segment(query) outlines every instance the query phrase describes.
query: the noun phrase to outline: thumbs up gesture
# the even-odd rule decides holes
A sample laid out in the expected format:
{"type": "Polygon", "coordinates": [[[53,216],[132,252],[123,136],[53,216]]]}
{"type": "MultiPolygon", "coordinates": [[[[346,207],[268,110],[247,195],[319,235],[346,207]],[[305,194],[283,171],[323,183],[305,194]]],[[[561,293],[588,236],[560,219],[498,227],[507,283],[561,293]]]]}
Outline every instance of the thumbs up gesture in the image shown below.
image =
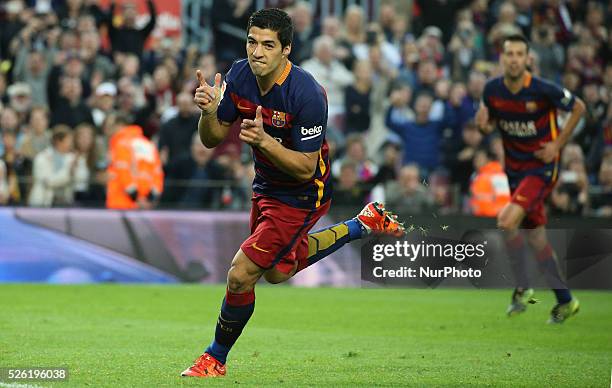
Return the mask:
{"type": "Polygon", "coordinates": [[[204,78],[200,70],[196,70],[196,75],[200,86],[196,90],[194,96],[194,102],[202,111],[205,115],[214,114],[217,110],[222,93],[221,86],[221,74],[217,73],[215,76],[215,81],[213,86],[209,85],[204,78]]]}
{"type": "Polygon", "coordinates": [[[258,106],[255,113],[255,120],[245,119],[243,120],[240,127],[241,129],[239,136],[240,140],[241,140],[248,144],[253,146],[262,147],[263,143],[269,140],[273,140],[271,136],[265,132],[263,125],[262,108],[261,106],[258,106]]]}

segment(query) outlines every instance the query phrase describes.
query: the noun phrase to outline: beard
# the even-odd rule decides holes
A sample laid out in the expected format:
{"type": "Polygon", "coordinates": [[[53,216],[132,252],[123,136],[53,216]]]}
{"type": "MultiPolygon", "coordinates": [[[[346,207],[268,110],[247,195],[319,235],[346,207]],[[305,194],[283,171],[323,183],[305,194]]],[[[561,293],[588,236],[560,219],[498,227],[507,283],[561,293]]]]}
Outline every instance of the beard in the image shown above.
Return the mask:
{"type": "Polygon", "coordinates": [[[522,78],[526,70],[526,68],[523,68],[515,72],[509,69],[508,70],[504,72],[504,77],[512,81],[516,81],[522,78]]]}

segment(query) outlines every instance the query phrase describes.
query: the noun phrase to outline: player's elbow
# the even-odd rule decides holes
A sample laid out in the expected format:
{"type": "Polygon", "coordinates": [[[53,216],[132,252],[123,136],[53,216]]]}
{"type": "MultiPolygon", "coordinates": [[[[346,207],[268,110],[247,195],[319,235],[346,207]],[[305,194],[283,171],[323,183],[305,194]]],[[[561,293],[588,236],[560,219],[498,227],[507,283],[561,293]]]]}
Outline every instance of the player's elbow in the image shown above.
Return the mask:
{"type": "Polygon", "coordinates": [[[586,105],[583,100],[577,97],[574,105],[574,112],[575,112],[580,115],[582,115],[586,110],[586,105]]]}
{"type": "Polygon", "coordinates": [[[309,170],[311,169],[302,171],[294,173],[294,176],[298,181],[303,182],[307,182],[307,181],[311,180],[315,173],[315,169],[309,170]]]}
{"type": "Polygon", "coordinates": [[[200,132],[200,139],[202,143],[205,147],[210,149],[214,148],[218,145],[220,144],[221,140],[219,139],[214,138],[210,136],[203,136],[200,132]]]}

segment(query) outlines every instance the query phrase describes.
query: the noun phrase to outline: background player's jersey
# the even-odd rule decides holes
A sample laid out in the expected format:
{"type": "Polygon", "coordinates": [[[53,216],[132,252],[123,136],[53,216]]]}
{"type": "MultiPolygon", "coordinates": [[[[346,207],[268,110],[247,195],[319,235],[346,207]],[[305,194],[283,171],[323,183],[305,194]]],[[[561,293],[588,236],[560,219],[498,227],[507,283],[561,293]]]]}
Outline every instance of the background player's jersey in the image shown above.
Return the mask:
{"type": "Polygon", "coordinates": [[[237,119],[254,119],[257,106],[261,105],[265,131],[287,148],[301,152],[310,152],[319,151],[319,159],[313,178],[306,182],[300,182],[277,167],[256,147],[252,147],[256,174],[253,184],[254,193],[274,197],[291,206],[301,208],[317,208],[329,200],[331,195],[330,165],[328,155],[328,148],[325,138],[328,111],[326,93],[310,74],[289,62],[281,75],[267,95],[262,96],[253,73],[250,68],[247,59],[235,61],[225,79],[225,90],[217,112],[218,119],[227,122],[233,122],[237,119]]]}
{"type": "Polygon", "coordinates": [[[517,94],[512,94],[503,82],[503,77],[498,77],[490,80],[486,83],[483,94],[483,102],[489,110],[490,118],[497,120],[497,126],[502,134],[505,156],[505,168],[511,187],[515,186],[523,177],[530,175],[541,176],[546,182],[553,182],[557,179],[559,158],[550,163],[545,163],[534,156],[534,152],[540,149],[544,143],[554,140],[558,135],[557,108],[564,110],[571,110],[576,99],[569,91],[547,81],[527,73],[523,87],[517,94]]]}

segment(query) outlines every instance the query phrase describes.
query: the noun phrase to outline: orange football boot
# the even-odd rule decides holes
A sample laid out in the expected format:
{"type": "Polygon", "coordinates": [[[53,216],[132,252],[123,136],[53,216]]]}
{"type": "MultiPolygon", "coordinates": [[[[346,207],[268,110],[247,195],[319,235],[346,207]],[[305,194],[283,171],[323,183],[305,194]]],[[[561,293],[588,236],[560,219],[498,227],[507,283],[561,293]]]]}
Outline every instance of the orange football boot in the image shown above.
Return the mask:
{"type": "Polygon", "coordinates": [[[202,377],[216,377],[225,376],[226,372],[226,367],[213,357],[207,353],[203,353],[199,358],[195,360],[193,365],[181,373],[181,376],[202,377]]]}
{"type": "Polygon", "coordinates": [[[400,237],[405,234],[405,229],[402,223],[398,222],[396,215],[385,209],[383,204],[376,202],[369,202],[363,209],[356,217],[356,218],[366,229],[368,233],[381,234],[385,234],[400,237]]]}

